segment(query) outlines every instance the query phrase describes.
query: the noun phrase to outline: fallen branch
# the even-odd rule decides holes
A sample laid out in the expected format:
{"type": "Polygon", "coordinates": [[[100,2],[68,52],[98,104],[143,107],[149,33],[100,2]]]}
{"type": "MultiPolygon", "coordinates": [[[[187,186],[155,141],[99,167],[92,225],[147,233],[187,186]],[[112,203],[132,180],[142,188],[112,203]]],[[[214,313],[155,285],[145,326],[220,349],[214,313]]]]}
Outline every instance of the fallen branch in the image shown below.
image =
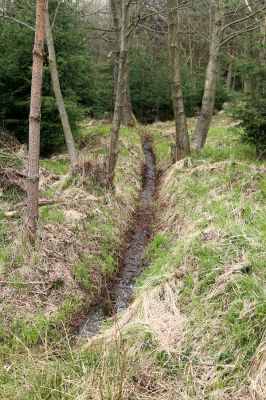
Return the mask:
{"type": "MultiPolygon", "coordinates": [[[[22,201],[13,206],[12,209],[7,210],[9,211],[4,212],[4,216],[7,217],[13,217],[20,216],[22,212],[22,209],[27,206],[27,202],[26,201],[22,201]]],[[[52,205],[59,203],[59,200],[57,199],[54,200],[50,199],[39,199],[39,203],[38,201],[39,206],[52,205]]]]}
{"type": "MultiPolygon", "coordinates": [[[[27,285],[34,284],[45,285],[48,283],[44,281],[26,281],[28,282],[23,282],[23,284],[27,285]]],[[[1,279],[0,284],[10,284],[10,281],[6,280],[2,280],[1,279]]]]}
{"type": "MultiPolygon", "coordinates": [[[[52,205],[60,202],[59,201],[58,199],[53,200],[51,199],[39,199],[38,204],[39,206],[52,205]]],[[[19,208],[28,206],[26,201],[22,201],[13,206],[14,209],[18,209],[19,208]]]]}

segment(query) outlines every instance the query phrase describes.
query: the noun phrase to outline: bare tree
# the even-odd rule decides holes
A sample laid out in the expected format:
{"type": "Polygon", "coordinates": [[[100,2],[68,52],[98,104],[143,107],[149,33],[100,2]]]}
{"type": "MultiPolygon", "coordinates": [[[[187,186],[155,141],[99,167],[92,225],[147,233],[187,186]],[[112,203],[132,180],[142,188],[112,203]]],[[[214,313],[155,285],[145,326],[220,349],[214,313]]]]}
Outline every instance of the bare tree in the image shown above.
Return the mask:
{"type": "Polygon", "coordinates": [[[38,212],[38,200],[39,178],[39,165],[40,143],[40,131],[41,109],[41,93],[43,73],[43,65],[44,53],[43,49],[44,45],[45,29],[45,20],[46,0],[37,0],[36,11],[36,24],[33,55],[31,94],[30,106],[29,125],[29,149],[28,168],[27,191],[27,196],[28,218],[27,224],[29,236],[34,239],[37,230],[38,212]]]}
{"type": "Polygon", "coordinates": [[[117,89],[116,93],[115,106],[110,133],[109,153],[107,163],[107,179],[112,187],[115,173],[115,168],[117,160],[118,146],[119,131],[122,119],[123,103],[125,97],[126,89],[126,74],[127,52],[128,38],[127,34],[128,24],[128,13],[130,1],[128,0],[121,0],[121,17],[120,44],[119,59],[118,70],[117,89]]]}
{"type": "Polygon", "coordinates": [[[173,158],[175,162],[182,159],[190,152],[190,144],[185,113],[182,93],[180,71],[180,47],[178,33],[178,17],[177,0],[167,0],[168,13],[169,35],[170,64],[171,70],[171,76],[172,98],[175,119],[176,133],[176,139],[175,154],[173,158]]]}
{"type": "Polygon", "coordinates": [[[193,139],[193,147],[197,150],[201,149],[205,144],[214,109],[215,100],[216,92],[216,85],[218,73],[219,63],[219,56],[222,37],[222,32],[223,23],[222,14],[220,6],[219,1],[215,1],[213,5],[213,11],[214,19],[215,20],[211,21],[212,25],[212,30],[210,42],[208,67],[207,65],[205,84],[204,91],[202,102],[202,106],[200,116],[198,120],[195,133],[193,139]]]}
{"type": "Polygon", "coordinates": [[[45,28],[46,39],[49,55],[49,64],[52,83],[54,93],[61,120],[62,125],[67,146],[71,164],[72,170],[75,170],[78,164],[78,159],[75,147],[75,145],[67,113],[64,101],[61,90],[60,84],[57,67],[56,56],[54,45],[53,36],[51,27],[49,14],[48,3],[47,3],[45,28]]]}
{"type": "Polygon", "coordinates": [[[193,138],[193,148],[198,152],[205,144],[214,109],[218,73],[220,58],[220,51],[222,46],[237,36],[258,29],[260,25],[261,18],[255,18],[255,21],[250,22],[256,15],[261,14],[265,9],[265,5],[257,9],[252,13],[249,12],[250,5],[241,5],[241,1],[232,4],[219,0],[209,0],[209,8],[211,32],[209,40],[209,59],[206,74],[204,92],[202,100],[202,106],[201,111],[193,138]],[[248,21],[249,22],[248,26],[242,24],[248,21]]]}
{"type": "MultiPolygon", "coordinates": [[[[115,55],[114,78],[114,105],[116,99],[117,89],[118,75],[119,65],[120,45],[121,36],[122,20],[121,7],[120,0],[111,0],[110,2],[113,19],[114,30],[115,34],[115,55]]],[[[130,91],[129,83],[129,79],[128,62],[125,65],[125,70],[124,74],[125,84],[126,85],[123,103],[122,119],[122,123],[128,126],[132,124],[132,111],[130,91]]]]}

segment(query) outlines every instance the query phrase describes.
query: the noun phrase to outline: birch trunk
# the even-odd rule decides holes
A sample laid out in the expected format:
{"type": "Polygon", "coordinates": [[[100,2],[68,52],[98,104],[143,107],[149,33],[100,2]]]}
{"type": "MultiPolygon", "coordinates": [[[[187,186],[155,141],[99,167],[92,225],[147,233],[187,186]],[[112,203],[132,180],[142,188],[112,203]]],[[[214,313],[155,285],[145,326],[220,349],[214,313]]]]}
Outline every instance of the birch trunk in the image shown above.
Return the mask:
{"type": "MultiPolygon", "coordinates": [[[[122,11],[120,7],[120,1],[116,0],[111,0],[111,9],[113,17],[113,21],[115,34],[115,55],[114,78],[114,105],[116,101],[117,88],[118,78],[119,62],[119,58],[121,42],[122,15],[122,11]]],[[[129,82],[129,78],[128,63],[125,66],[125,73],[124,77],[125,81],[125,90],[123,103],[122,118],[121,120],[123,124],[128,126],[132,124],[132,111],[130,91],[129,82]]]]}
{"type": "Polygon", "coordinates": [[[44,53],[43,49],[44,45],[45,27],[45,18],[46,0],[38,0],[36,7],[36,24],[33,54],[32,77],[30,106],[29,125],[29,149],[27,187],[27,208],[28,212],[27,229],[30,238],[34,239],[37,230],[38,214],[38,201],[39,179],[39,164],[40,142],[40,131],[41,109],[41,93],[43,73],[43,65],[44,53]]]}
{"type": "Polygon", "coordinates": [[[207,137],[208,132],[212,118],[214,110],[216,92],[217,80],[219,64],[219,57],[220,49],[222,38],[222,14],[218,4],[217,6],[216,4],[214,12],[214,20],[212,24],[212,30],[209,54],[209,59],[206,74],[205,84],[201,111],[197,124],[195,132],[193,139],[193,148],[197,151],[204,147],[207,137]]]}
{"type": "Polygon", "coordinates": [[[110,133],[109,151],[107,163],[107,179],[112,187],[115,174],[115,168],[117,160],[118,145],[119,131],[122,119],[123,105],[126,89],[125,75],[127,59],[127,38],[128,16],[128,7],[127,0],[122,0],[121,3],[122,11],[121,13],[122,17],[121,21],[120,42],[119,61],[118,70],[117,89],[116,93],[115,106],[110,133]]]}
{"type": "Polygon", "coordinates": [[[48,4],[47,5],[46,14],[45,31],[46,35],[46,39],[49,55],[49,65],[52,83],[54,93],[57,105],[59,112],[64,134],[66,142],[71,164],[72,170],[76,169],[78,164],[78,160],[73,137],[65,105],[61,90],[58,73],[57,66],[53,37],[51,28],[49,15],[48,4]]]}
{"type": "Polygon", "coordinates": [[[176,139],[175,154],[172,161],[177,161],[183,159],[190,152],[190,145],[188,133],[187,124],[184,107],[182,90],[181,86],[180,69],[180,46],[178,40],[178,21],[177,0],[167,0],[169,31],[169,47],[170,53],[171,75],[172,99],[174,111],[176,134],[176,139]]]}

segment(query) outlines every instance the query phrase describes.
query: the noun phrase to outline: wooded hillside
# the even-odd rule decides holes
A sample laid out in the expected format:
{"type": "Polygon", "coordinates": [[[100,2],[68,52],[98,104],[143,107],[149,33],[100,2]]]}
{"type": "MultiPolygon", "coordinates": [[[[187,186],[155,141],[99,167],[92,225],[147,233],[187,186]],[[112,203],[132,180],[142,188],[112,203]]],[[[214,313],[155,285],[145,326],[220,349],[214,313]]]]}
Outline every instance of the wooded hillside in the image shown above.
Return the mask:
{"type": "Polygon", "coordinates": [[[266,135],[266,3],[261,0],[143,0],[0,0],[0,278],[1,294],[0,319],[0,399],[172,400],[266,400],[266,269],[265,177],[266,135]]]}

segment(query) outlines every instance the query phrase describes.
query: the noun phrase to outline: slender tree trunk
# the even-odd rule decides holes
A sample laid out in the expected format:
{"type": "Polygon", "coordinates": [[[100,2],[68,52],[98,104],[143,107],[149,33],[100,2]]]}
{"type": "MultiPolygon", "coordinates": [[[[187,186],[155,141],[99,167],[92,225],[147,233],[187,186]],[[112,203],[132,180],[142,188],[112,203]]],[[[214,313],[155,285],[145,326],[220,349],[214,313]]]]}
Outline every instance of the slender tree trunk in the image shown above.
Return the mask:
{"type": "Polygon", "coordinates": [[[128,17],[128,5],[127,0],[122,0],[121,3],[122,10],[121,14],[122,16],[121,23],[120,40],[119,63],[118,70],[117,89],[115,102],[115,106],[110,133],[109,151],[107,163],[107,179],[112,187],[115,174],[115,168],[117,159],[118,145],[119,131],[122,119],[123,106],[123,102],[125,97],[126,87],[125,75],[127,59],[127,39],[128,17]]]}
{"type": "Polygon", "coordinates": [[[227,93],[230,93],[232,89],[233,85],[233,76],[234,58],[234,42],[232,39],[232,41],[228,43],[228,56],[229,58],[228,63],[228,67],[226,81],[226,89],[227,93]]]}
{"type": "MultiPolygon", "coordinates": [[[[115,34],[115,54],[114,77],[114,104],[116,103],[117,87],[118,80],[119,60],[121,41],[122,14],[121,5],[121,0],[111,0],[111,9],[113,17],[113,21],[115,34]]],[[[122,115],[122,120],[121,120],[123,124],[128,126],[132,124],[132,111],[130,91],[129,81],[129,77],[128,64],[125,64],[125,73],[124,77],[126,86],[124,95],[122,115]]]]}
{"type": "Polygon", "coordinates": [[[233,60],[230,58],[228,65],[228,68],[226,80],[226,89],[227,93],[230,93],[232,88],[233,71],[233,60]]]}
{"type": "Polygon", "coordinates": [[[208,132],[212,118],[214,109],[216,92],[217,80],[219,64],[219,58],[220,48],[222,37],[222,14],[218,4],[217,6],[216,4],[214,14],[214,20],[212,26],[212,31],[209,55],[209,59],[206,74],[205,84],[201,111],[197,124],[195,132],[193,139],[193,147],[197,151],[204,147],[207,137],[208,132]]]}
{"type": "Polygon", "coordinates": [[[52,82],[53,89],[55,96],[56,102],[59,112],[63,129],[66,142],[70,159],[72,170],[75,170],[78,164],[78,160],[73,137],[64,101],[61,90],[60,85],[57,67],[56,57],[53,38],[52,32],[50,24],[48,5],[47,3],[46,15],[45,30],[46,35],[46,39],[49,55],[49,63],[50,71],[52,82]]]}
{"type": "Polygon", "coordinates": [[[266,15],[263,21],[262,21],[260,25],[261,41],[260,62],[262,67],[265,68],[266,66],[266,15]]]}
{"type": "Polygon", "coordinates": [[[125,83],[125,94],[123,102],[122,122],[124,125],[128,126],[132,125],[132,114],[133,116],[132,110],[131,97],[130,93],[129,78],[129,70],[128,63],[126,63],[125,68],[125,77],[124,75],[125,83]]]}
{"type": "Polygon", "coordinates": [[[30,106],[29,125],[29,151],[28,168],[27,191],[27,199],[28,217],[27,226],[29,235],[33,240],[37,232],[38,211],[38,200],[39,178],[39,164],[40,142],[40,131],[41,109],[41,93],[43,73],[43,65],[44,51],[43,51],[45,31],[45,18],[46,0],[37,0],[36,11],[36,25],[33,55],[32,77],[30,106]]]}
{"type": "Polygon", "coordinates": [[[176,131],[176,141],[175,156],[173,157],[173,161],[181,160],[190,152],[190,145],[187,127],[187,123],[184,108],[183,97],[181,85],[180,70],[180,46],[178,40],[178,21],[177,0],[167,0],[169,24],[169,45],[170,53],[171,75],[172,99],[174,111],[176,131]]]}
{"type": "MultiPolygon", "coordinates": [[[[244,49],[245,59],[250,62],[252,61],[253,55],[251,50],[253,41],[254,40],[254,36],[251,31],[250,33],[247,37],[244,43],[244,49]]],[[[243,90],[245,94],[250,94],[253,90],[253,86],[252,75],[247,73],[246,72],[244,77],[243,84],[243,90]]]]}

